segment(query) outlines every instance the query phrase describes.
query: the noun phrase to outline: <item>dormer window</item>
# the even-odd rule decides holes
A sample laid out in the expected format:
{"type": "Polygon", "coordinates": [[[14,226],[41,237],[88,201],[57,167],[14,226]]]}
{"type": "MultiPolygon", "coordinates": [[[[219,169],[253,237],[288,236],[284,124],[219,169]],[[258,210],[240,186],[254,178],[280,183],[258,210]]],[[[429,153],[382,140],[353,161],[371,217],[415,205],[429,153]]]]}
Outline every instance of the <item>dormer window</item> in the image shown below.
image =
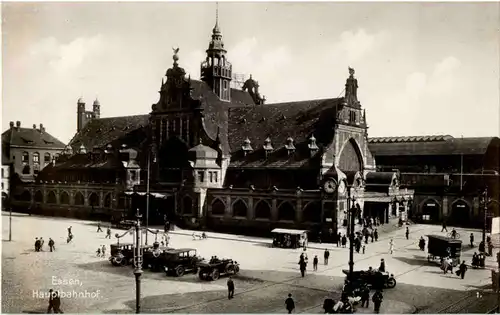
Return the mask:
{"type": "Polygon", "coordinates": [[[268,155],[275,149],[272,147],[271,140],[268,136],[265,141],[263,146],[263,150],[264,148],[266,155],[266,159],[268,156],[268,155]]]}
{"type": "Polygon", "coordinates": [[[286,148],[288,155],[290,155],[294,153],[296,148],[295,149],[294,142],[293,138],[289,137],[286,142],[285,148],[286,148]]]}
{"type": "Polygon", "coordinates": [[[244,141],[243,146],[242,144],[242,149],[244,153],[245,156],[249,153],[253,151],[253,148],[251,146],[251,142],[247,137],[244,141]]]}
{"type": "Polygon", "coordinates": [[[311,158],[313,156],[318,152],[319,148],[316,143],[316,139],[313,134],[312,136],[311,134],[311,138],[310,136],[308,146],[310,153],[311,158]]]}

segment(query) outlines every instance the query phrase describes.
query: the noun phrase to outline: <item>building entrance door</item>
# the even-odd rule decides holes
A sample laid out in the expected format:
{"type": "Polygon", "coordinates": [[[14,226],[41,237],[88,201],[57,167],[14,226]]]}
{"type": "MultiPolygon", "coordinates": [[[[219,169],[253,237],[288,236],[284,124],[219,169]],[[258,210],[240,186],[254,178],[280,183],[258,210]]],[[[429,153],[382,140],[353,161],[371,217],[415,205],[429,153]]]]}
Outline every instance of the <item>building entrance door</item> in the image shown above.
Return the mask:
{"type": "Polygon", "coordinates": [[[438,222],[439,220],[440,205],[434,200],[428,200],[423,203],[421,212],[422,214],[422,221],[425,222],[438,222]]]}
{"type": "Polygon", "coordinates": [[[470,219],[470,208],[466,202],[462,200],[459,200],[452,205],[452,207],[450,219],[450,223],[454,225],[461,226],[465,226],[469,225],[470,219]]]}

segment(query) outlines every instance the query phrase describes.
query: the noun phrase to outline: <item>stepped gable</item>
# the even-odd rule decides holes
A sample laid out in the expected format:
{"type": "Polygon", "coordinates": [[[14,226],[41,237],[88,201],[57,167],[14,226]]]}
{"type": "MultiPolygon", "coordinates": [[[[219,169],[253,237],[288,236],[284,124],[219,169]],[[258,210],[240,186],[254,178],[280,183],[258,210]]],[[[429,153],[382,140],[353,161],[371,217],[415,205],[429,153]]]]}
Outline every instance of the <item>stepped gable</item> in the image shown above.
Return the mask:
{"type": "Polygon", "coordinates": [[[229,128],[228,139],[232,157],[230,167],[307,167],[311,161],[311,152],[308,148],[309,138],[314,135],[319,151],[333,140],[337,108],[341,104],[342,98],[335,98],[331,99],[324,99],[251,106],[233,106],[229,108],[229,117],[228,124],[229,128]],[[247,138],[248,138],[254,151],[245,155],[241,148],[247,138]],[[271,144],[274,150],[266,157],[263,146],[267,138],[271,139],[271,144]],[[285,147],[288,138],[292,138],[296,151],[290,155],[285,147]]]}
{"type": "Polygon", "coordinates": [[[148,125],[149,115],[137,115],[133,116],[124,116],[94,119],[85,125],[85,127],[77,133],[71,141],[70,145],[76,153],[82,144],[90,151],[95,148],[105,149],[108,144],[112,144],[113,147],[118,148],[125,144],[130,147],[138,147],[146,138],[146,129],[148,125]]]}
{"type": "Polygon", "coordinates": [[[484,155],[489,148],[495,141],[497,146],[500,139],[495,137],[482,137],[460,138],[455,138],[446,134],[445,136],[425,136],[403,137],[378,137],[369,139],[369,148],[374,156],[390,156],[413,155],[457,155],[461,154],[468,155],[484,155]]]}
{"type": "Polygon", "coordinates": [[[66,146],[63,142],[46,132],[44,128],[42,130],[33,128],[11,127],[11,128],[2,133],[2,143],[10,145],[18,146],[22,146],[24,147],[29,146],[41,148],[62,149],[66,146]]]}
{"type": "Polygon", "coordinates": [[[228,128],[227,124],[228,118],[228,108],[232,106],[239,106],[248,107],[251,105],[255,105],[252,98],[247,92],[234,89],[231,89],[231,102],[221,101],[206,82],[196,80],[191,80],[191,97],[195,100],[200,101],[200,108],[203,109],[204,121],[204,127],[209,137],[213,140],[219,139],[224,154],[230,153],[230,148],[228,140],[228,128]]]}

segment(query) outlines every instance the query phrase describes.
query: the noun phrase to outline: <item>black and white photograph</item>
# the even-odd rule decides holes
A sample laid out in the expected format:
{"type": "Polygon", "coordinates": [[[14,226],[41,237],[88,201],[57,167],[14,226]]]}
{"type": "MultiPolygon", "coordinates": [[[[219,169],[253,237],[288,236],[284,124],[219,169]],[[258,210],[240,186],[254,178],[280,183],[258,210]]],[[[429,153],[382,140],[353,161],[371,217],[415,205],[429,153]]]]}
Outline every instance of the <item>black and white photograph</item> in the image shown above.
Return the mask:
{"type": "Polygon", "coordinates": [[[500,313],[500,2],[211,2],[166,1],[150,2],[11,2],[1,2],[2,118],[2,206],[1,313],[13,314],[84,313],[287,314],[417,314],[500,313]]]}

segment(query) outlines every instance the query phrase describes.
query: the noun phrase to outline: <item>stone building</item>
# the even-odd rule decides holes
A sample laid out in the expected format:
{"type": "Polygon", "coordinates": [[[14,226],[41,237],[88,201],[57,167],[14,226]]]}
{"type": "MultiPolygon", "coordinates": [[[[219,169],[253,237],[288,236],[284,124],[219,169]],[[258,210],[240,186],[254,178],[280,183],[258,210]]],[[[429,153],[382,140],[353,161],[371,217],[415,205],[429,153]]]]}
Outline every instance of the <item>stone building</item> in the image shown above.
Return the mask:
{"type": "Polygon", "coordinates": [[[409,215],[417,221],[436,223],[446,221],[450,224],[461,226],[481,226],[485,221],[485,214],[488,221],[491,216],[499,216],[500,170],[500,139],[496,137],[468,138],[456,138],[449,136],[420,136],[416,137],[398,137],[370,138],[369,147],[375,156],[378,170],[383,172],[397,169],[401,174],[401,180],[403,184],[413,189],[415,193],[413,206],[411,207],[409,215]],[[483,195],[486,189],[492,201],[487,204],[488,211],[484,211],[485,207],[483,195]]]}
{"type": "Polygon", "coordinates": [[[65,144],[47,132],[41,123],[38,128],[34,124],[32,128],[25,128],[21,127],[21,122],[17,121],[15,126],[14,122],[10,122],[10,127],[6,131],[2,133],[2,152],[3,156],[2,165],[11,165],[13,174],[17,174],[22,181],[32,182],[42,169],[51,163],[53,159],[59,155],[65,147],[65,144]]]}
{"type": "Polygon", "coordinates": [[[216,21],[201,69],[201,80],[190,79],[179,64],[179,49],[174,49],[173,64],[162,80],[159,99],[149,115],[103,118],[94,115],[100,108],[80,120],[84,107],[80,99],[77,103],[79,123],[77,133],[59,159],[40,176],[38,182],[26,186],[26,195],[31,193],[31,200],[18,200],[45,213],[57,211],[59,215],[97,215],[109,217],[138,208],[144,213],[149,202],[148,218],[150,223],[162,224],[164,216],[186,226],[265,233],[275,227],[306,228],[314,231],[335,232],[345,227],[348,204],[358,209],[357,215],[379,216],[382,222],[387,222],[392,213],[389,209],[392,203],[401,202],[403,213],[412,191],[400,190],[398,172],[376,172],[375,160],[368,146],[366,114],[358,98],[358,84],[354,69],[349,68],[344,97],[272,104],[267,104],[264,97],[260,95],[258,82],[250,76],[241,89],[231,88],[233,66],[227,59],[221,31],[216,21]],[[151,196],[146,197],[148,183],[151,196]],[[365,203],[370,210],[364,214],[365,203]]]}

